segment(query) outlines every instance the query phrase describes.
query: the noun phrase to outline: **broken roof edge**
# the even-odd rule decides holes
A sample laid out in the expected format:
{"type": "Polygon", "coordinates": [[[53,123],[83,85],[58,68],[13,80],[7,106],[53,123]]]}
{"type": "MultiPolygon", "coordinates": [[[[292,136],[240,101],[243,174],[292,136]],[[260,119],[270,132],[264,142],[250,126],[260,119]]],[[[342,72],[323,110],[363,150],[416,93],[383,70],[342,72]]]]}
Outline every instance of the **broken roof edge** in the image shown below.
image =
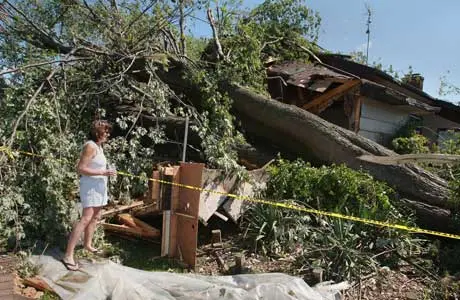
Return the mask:
{"type": "Polygon", "coordinates": [[[358,79],[362,82],[363,86],[362,90],[363,94],[371,97],[378,101],[394,105],[407,105],[417,108],[426,112],[435,113],[441,111],[440,107],[433,106],[427,103],[423,102],[384,84],[376,82],[370,79],[361,78],[353,74],[345,75],[348,72],[321,62],[308,62],[286,61],[272,65],[267,70],[267,75],[274,77],[280,77],[284,79],[287,84],[303,88],[307,88],[310,83],[314,84],[315,82],[327,80],[342,79],[350,80],[354,79],[358,79]]]}
{"type": "MultiPolygon", "coordinates": [[[[349,70],[343,70],[345,71],[361,77],[365,77],[371,75],[375,75],[379,77],[384,80],[390,81],[392,84],[396,84],[400,88],[405,89],[408,91],[416,94],[420,97],[426,98],[427,101],[436,101],[437,99],[432,96],[424,91],[408,84],[397,80],[392,76],[381,70],[374,67],[368,66],[351,60],[352,57],[349,55],[335,54],[331,53],[319,52],[315,54],[317,55],[328,64],[334,65],[331,62],[339,60],[346,64],[362,69],[361,74],[355,74],[349,70]]],[[[343,69],[343,64],[341,67],[333,66],[335,67],[343,69]]],[[[367,78],[365,79],[374,80],[371,78],[367,78]]]]}
{"type": "Polygon", "coordinates": [[[439,116],[456,123],[460,123],[460,106],[445,100],[439,99],[434,97],[422,90],[411,85],[397,80],[390,75],[378,69],[352,61],[350,55],[338,54],[330,53],[324,51],[314,53],[321,58],[324,66],[336,65],[332,66],[336,71],[341,70],[350,74],[353,76],[358,76],[363,79],[365,78],[373,82],[384,85],[388,88],[404,94],[409,98],[418,100],[417,104],[422,103],[427,105],[419,105],[423,107],[428,108],[428,110],[436,112],[439,116]],[[361,68],[362,72],[353,72],[353,66],[356,68],[361,68]],[[439,109],[434,110],[429,107],[439,107],[439,109]],[[376,78],[379,82],[376,82],[376,78]]]}
{"type": "Polygon", "coordinates": [[[440,107],[441,107],[441,111],[439,112],[439,116],[449,120],[460,124],[460,105],[454,103],[449,101],[438,99],[437,98],[435,104],[440,107]]]}
{"type": "Polygon", "coordinates": [[[341,79],[353,78],[354,76],[350,74],[343,74],[343,72],[338,72],[333,69],[323,65],[324,64],[315,61],[311,62],[295,61],[290,60],[273,64],[266,69],[267,73],[274,75],[289,77],[298,76],[302,75],[309,78],[313,76],[322,76],[334,78],[343,78],[341,79]]]}
{"type": "Polygon", "coordinates": [[[381,84],[376,83],[370,80],[362,79],[362,87],[361,91],[363,96],[366,96],[378,101],[392,105],[408,105],[430,113],[435,113],[439,112],[442,108],[435,106],[433,106],[418,100],[407,96],[400,92],[381,84]]]}

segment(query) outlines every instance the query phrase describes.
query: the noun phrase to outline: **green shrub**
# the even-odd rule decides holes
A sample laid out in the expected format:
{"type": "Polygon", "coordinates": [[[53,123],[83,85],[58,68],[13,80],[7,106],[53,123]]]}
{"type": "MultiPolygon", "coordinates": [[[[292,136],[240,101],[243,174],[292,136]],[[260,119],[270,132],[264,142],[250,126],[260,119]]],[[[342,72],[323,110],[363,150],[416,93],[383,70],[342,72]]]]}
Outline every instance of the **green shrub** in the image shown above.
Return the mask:
{"type": "Polygon", "coordinates": [[[391,205],[390,200],[395,192],[385,184],[381,182],[376,181],[367,173],[353,170],[343,165],[327,167],[315,168],[300,160],[291,162],[280,160],[276,166],[270,167],[271,177],[266,190],[265,195],[274,199],[294,199],[301,202],[305,205],[330,211],[345,213],[350,213],[354,215],[366,218],[370,217],[380,219],[390,218],[396,220],[399,216],[391,205]]]}
{"type": "MultiPolygon", "coordinates": [[[[254,241],[254,249],[270,254],[288,254],[296,256],[301,268],[323,267],[327,278],[336,280],[349,279],[359,276],[361,270],[368,270],[379,263],[394,264],[399,260],[397,253],[405,255],[415,250],[420,251],[420,241],[414,239],[408,233],[385,228],[380,228],[333,218],[311,215],[301,211],[291,210],[268,205],[254,205],[245,216],[246,236],[254,241]],[[377,253],[386,253],[376,257],[372,257],[377,253]]],[[[300,160],[292,162],[280,160],[270,168],[271,176],[262,197],[285,203],[293,203],[300,206],[393,223],[413,225],[412,219],[400,213],[392,202],[396,201],[393,191],[386,184],[376,181],[367,173],[352,170],[344,166],[336,166],[315,168],[300,160]]]]}
{"type": "Polygon", "coordinates": [[[408,137],[399,137],[392,140],[392,146],[395,152],[402,154],[430,153],[430,150],[428,146],[428,139],[422,135],[416,134],[415,133],[408,137]]]}

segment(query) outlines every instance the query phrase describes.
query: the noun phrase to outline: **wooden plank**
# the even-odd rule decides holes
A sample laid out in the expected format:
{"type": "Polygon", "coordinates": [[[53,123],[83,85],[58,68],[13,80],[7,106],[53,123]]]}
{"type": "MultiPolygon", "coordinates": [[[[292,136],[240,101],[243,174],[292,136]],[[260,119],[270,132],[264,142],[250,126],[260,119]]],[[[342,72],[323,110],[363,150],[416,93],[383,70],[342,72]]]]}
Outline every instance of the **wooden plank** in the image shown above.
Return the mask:
{"type": "Polygon", "coordinates": [[[118,213],[144,205],[144,202],[142,201],[136,201],[128,205],[117,206],[117,207],[106,210],[103,210],[102,215],[102,217],[106,217],[118,213]]]}
{"type": "Polygon", "coordinates": [[[213,213],[215,214],[214,215],[218,217],[224,221],[226,222],[228,221],[228,217],[226,217],[226,216],[222,214],[217,211],[213,213]]]}
{"type": "MultiPolygon", "coordinates": [[[[163,190],[161,197],[163,198],[162,201],[169,201],[169,203],[163,203],[163,209],[172,210],[176,210],[179,200],[179,188],[178,186],[166,183],[161,183],[161,190],[163,190]]],[[[159,175],[163,180],[174,183],[179,183],[180,177],[179,166],[174,166],[172,167],[167,167],[163,169],[162,174],[163,176],[159,175]]]]}
{"type": "Polygon", "coordinates": [[[219,193],[228,193],[233,190],[236,183],[237,175],[227,175],[224,171],[215,169],[204,169],[203,171],[202,180],[203,184],[202,185],[205,190],[216,192],[217,193],[213,193],[204,191],[200,194],[199,213],[199,218],[202,222],[206,223],[218,209],[227,199],[227,196],[219,193]]]}
{"type": "MultiPolygon", "coordinates": [[[[180,214],[176,215],[177,221],[177,245],[176,249],[179,249],[185,263],[191,268],[195,268],[196,262],[196,252],[198,236],[198,220],[200,204],[200,191],[181,187],[179,197],[179,205],[176,211],[180,214]],[[194,219],[182,216],[184,215],[196,217],[194,219]]],[[[201,187],[204,164],[198,163],[181,163],[180,166],[181,170],[180,183],[186,185],[201,187]]]]}
{"type": "Polygon", "coordinates": [[[149,232],[153,232],[157,235],[159,236],[161,234],[159,229],[158,229],[143,221],[137,218],[133,217],[133,219],[135,223],[138,227],[142,228],[142,230],[149,232]]]}
{"type": "MultiPolygon", "coordinates": [[[[240,182],[231,192],[240,196],[255,197],[259,189],[264,189],[269,176],[268,172],[263,168],[259,169],[248,171],[249,181],[240,182]]],[[[246,210],[249,207],[250,203],[240,199],[230,198],[221,206],[226,212],[230,219],[236,223],[241,216],[246,210]]]]}
{"type": "Polygon", "coordinates": [[[362,101],[363,97],[359,95],[357,96],[355,96],[354,103],[354,132],[357,133],[359,132],[360,128],[361,111],[362,101]]]}
{"type": "Polygon", "coordinates": [[[329,86],[334,82],[330,80],[319,80],[317,81],[316,81],[308,87],[308,89],[314,91],[322,93],[326,91],[329,86]]]}
{"type": "Polygon", "coordinates": [[[34,288],[40,291],[46,292],[44,291],[46,291],[55,295],[57,295],[55,291],[49,286],[47,282],[46,282],[42,279],[36,276],[31,278],[26,278],[22,280],[24,284],[24,285],[33,287],[34,288]]]}
{"type": "Polygon", "coordinates": [[[132,215],[125,213],[127,214],[122,214],[118,215],[118,219],[125,225],[132,228],[139,228],[143,231],[147,232],[154,235],[160,236],[160,231],[152,226],[146,223],[139,219],[132,216],[132,215]]]}
{"type": "Polygon", "coordinates": [[[105,230],[125,235],[137,237],[150,239],[153,238],[157,238],[161,235],[160,234],[155,232],[148,232],[144,231],[140,228],[135,228],[129,227],[125,225],[121,225],[105,223],[102,223],[102,226],[105,230]]]}
{"type": "MultiPolygon", "coordinates": [[[[154,203],[152,204],[157,205],[159,204],[160,194],[160,183],[157,181],[149,180],[148,185],[148,191],[147,196],[144,201],[146,203],[154,203]]],[[[160,178],[160,172],[158,171],[153,171],[151,177],[152,179],[159,180],[160,178]]]]}
{"type": "Polygon", "coordinates": [[[0,274],[0,299],[13,299],[14,291],[14,281],[13,276],[10,272],[5,274],[0,274]]]}
{"type": "MultiPolygon", "coordinates": [[[[179,199],[180,187],[176,185],[173,185],[171,191],[171,210],[176,211],[179,205],[179,199]]],[[[175,183],[180,183],[180,178],[181,170],[179,166],[174,166],[174,171],[172,175],[172,181],[175,183]]]]}
{"type": "Polygon", "coordinates": [[[351,89],[355,87],[360,84],[361,80],[355,79],[347,82],[325,93],[309,102],[305,104],[302,108],[309,110],[321,104],[326,101],[329,101],[331,98],[338,97],[346,93],[351,89]]]}
{"type": "MultiPolygon", "coordinates": [[[[177,208],[178,212],[192,216],[198,217],[200,208],[199,206],[200,192],[199,190],[182,187],[180,190],[179,200],[179,204],[177,208]]],[[[180,163],[181,171],[180,184],[201,188],[202,179],[204,167],[204,164],[200,163],[180,163]]]]}
{"type": "MultiPolygon", "coordinates": [[[[166,222],[168,227],[164,229],[163,234],[168,236],[162,237],[162,245],[164,242],[164,246],[162,246],[162,254],[167,255],[170,257],[175,257],[177,250],[177,218],[174,212],[176,211],[179,204],[179,199],[180,187],[172,184],[162,183],[162,188],[167,191],[169,195],[163,193],[163,197],[169,197],[169,202],[166,206],[169,212],[168,215],[163,215],[164,226],[166,222]]],[[[180,177],[181,170],[179,166],[174,166],[163,169],[163,174],[166,180],[170,181],[173,183],[180,184],[180,177]]]]}
{"type": "Polygon", "coordinates": [[[158,215],[162,213],[157,207],[158,203],[156,204],[151,203],[151,204],[144,206],[137,207],[133,209],[132,209],[130,213],[135,216],[157,215],[158,215]]]}
{"type": "Polygon", "coordinates": [[[176,257],[177,253],[178,237],[178,218],[176,214],[175,215],[175,211],[171,210],[170,221],[169,225],[170,229],[169,230],[169,248],[168,253],[169,257],[176,257]]]}
{"type": "Polygon", "coordinates": [[[163,212],[162,234],[161,249],[161,256],[165,256],[169,255],[170,244],[169,239],[170,241],[170,220],[171,212],[172,211],[168,210],[163,212]]]}
{"type": "Polygon", "coordinates": [[[131,215],[127,213],[122,213],[124,214],[119,214],[117,217],[118,219],[122,224],[132,228],[136,228],[137,226],[134,221],[131,215]]]}
{"type": "Polygon", "coordinates": [[[332,99],[328,99],[330,100],[325,101],[316,107],[310,110],[312,113],[319,114],[325,110],[326,109],[333,104],[334,100],[332,99]]]}

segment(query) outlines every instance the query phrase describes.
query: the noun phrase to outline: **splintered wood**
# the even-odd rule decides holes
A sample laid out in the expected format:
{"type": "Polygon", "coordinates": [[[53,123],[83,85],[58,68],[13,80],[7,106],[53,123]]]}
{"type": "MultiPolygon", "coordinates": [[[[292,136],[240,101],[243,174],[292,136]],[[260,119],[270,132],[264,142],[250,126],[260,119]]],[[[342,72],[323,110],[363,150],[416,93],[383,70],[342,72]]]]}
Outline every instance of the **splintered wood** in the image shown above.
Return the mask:
{"type": "Polygon", "coordinates": [[[133,203],[126,205],[117,206],[103,211],[101,215],[102,218],[110,217],[122,212],[129,210],[133,210],[144,205],[144,202],[142,201],[134,201],[133,203]]]}
{"type": "Polygon", "coordinates": [[[153,227],[139,219],[129,214],[125,213],[126,214],[120,214],[117,216],[118,220],[123,224],[121,225],[105,223],[102,223],[103,228],[107,231],[117,233],[123,235],[134,237],[149,239],[157,238],[161,236],[160,230],[153,227]]]}
{"type": "MultiPolygon", "coordinates": [[[[229,218],[236,222],[247,207],[247,203],[241,200],[228,197],[228,192],[246,197],[254,197],[259,189],[264,187],[268,178],[268,174],[264,168],[247,172],[249,176],[249,181],[240,181],[235,174],[229,175],[220,170],[205,169],[204,164],[196,163],[181,163],[180,166],[165,166],[157,165],[157,169],[153,172],[148,184],[149,188],[143,203],[114,209],[106,212],[107,216],[118,212],[117,220],[121,224],[113,224],[103,223],[102,225],[106,231],[128,236],[149,239],[161,237],[161,255],[180,259],[191,268],[195,268],[198,231],[198,222],[201,221],[205,224],[214,215],[227,222],[229,218]],[[162,215],[162,228],[159,230],[135,217],[146,215],[162,215]],[[128,209],[130,213],[119,213],[128,209]]],[[[221,244],[217,238],[215,245],[221,244]]]]}
{"type": "Polygon", "coordinates": [[[250,203],[240,198],[236,199],[226,195],[230,193],[243,197],[255,197],[258,191],[265,188],[269,175],[265,168],[253,170],[248,172],[248,181],[237,180],[237,174],[226,175],[224,171],[212,169],[204,169],[203,174],[203,191],[200,196],[200,200],[199,219],[205,224],[213,215],[219,217],[225,221],[229,218],[236,223],[241,216],[246,210],[249,207],[250,203]],[[222,209],[226,215],[221,214],[217,209],[222,209]]]}
{"type": "MultiPolygon", "coordinates": [[[[162,255],[178,258],[184,261],[189,267],[194,268],[196,263],[196,256],[200,194],[199,190],[171,184],[169,189],[162,187],[167,184],[161,184],[159,188],[163,191],[161,194],[161,200],[163,207],[168,208],[163,214],[162,245],[162,255]]],[[[164,171],[165,176],[170,176],[171,181],[177,184],[197,187],[201,188],[202,174],[204,165],[196,163],[181,163],[180,168],[166,168],[164,171]]]]}

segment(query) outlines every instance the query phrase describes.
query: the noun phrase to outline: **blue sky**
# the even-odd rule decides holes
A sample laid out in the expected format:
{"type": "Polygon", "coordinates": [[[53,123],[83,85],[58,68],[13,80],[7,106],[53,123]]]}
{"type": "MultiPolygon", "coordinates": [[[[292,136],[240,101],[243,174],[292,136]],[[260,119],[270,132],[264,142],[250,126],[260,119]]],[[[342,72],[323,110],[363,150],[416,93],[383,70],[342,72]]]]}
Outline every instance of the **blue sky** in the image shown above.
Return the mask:
{"type": "MultiPolygon", "coordinates": [[[[391,64],[395,70],[401,73],[406,73],[411,65],[414,72],[420,73],[425,77],[424,90],[434,97],[450,100],[455,102],[460,101],[460,95],[439,96],[440,77],[445,75],[450,83],[460,86],[460,35],[457,30],[460,30],[460,0],[444,0],[440,1],[428,0],[317,0],[310,1],[306,0],[307,5],[320,13],[322,20],[319,41],[319,45],[329,50],[344,53],[360,50],[365,51],[367,37],[365,33],[367,16],[365,6],[366,2],[371,8],[372,12],[371,37],[371,44],[369,52],[369,62],[377,61],[387,67],[391,64]]],[[[209,25],[198,21],[191,29],[192,33],[202,36],[210,34],[209,25]]],[[[243,0],[243,6],[250,8],[263,1],[257,0],[243,0]]]]}

